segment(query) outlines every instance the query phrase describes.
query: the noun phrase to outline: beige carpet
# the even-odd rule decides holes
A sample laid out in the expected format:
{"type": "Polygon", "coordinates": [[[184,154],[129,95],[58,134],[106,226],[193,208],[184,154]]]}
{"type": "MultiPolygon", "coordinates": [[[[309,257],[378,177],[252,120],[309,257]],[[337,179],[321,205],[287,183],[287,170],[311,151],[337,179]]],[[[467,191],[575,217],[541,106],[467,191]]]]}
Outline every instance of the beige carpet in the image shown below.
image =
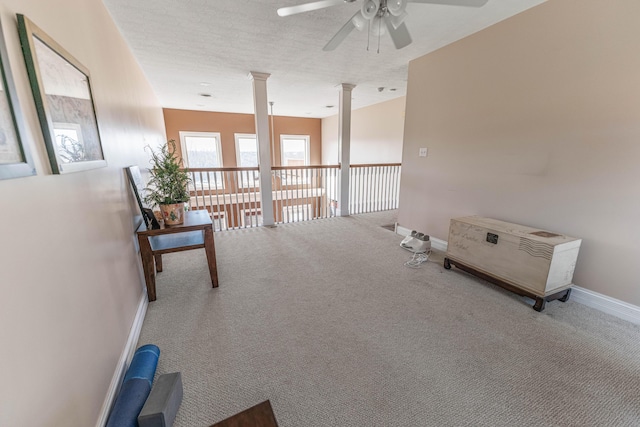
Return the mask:
{"type": "Polygon", "coordinates": [[[211,289],[203,250],[166,255],[157,286],[158,300],[149,305],[139,344],[154,343],[162,349],[157,374],[182,371],[185,395],[174,426],[207,426],[269,398],[281,427],[342,426],[640,426],[640,328],[571,301],[548,303],[545,312],[535,312],[526,300],[457,270],[444,271],[438,252],[418,270],[403,266],[410,254],[399,247],[401,237],[381,227],[393,222],[394,211],[255,229],[216,233],[220,288],[211,289]]]}

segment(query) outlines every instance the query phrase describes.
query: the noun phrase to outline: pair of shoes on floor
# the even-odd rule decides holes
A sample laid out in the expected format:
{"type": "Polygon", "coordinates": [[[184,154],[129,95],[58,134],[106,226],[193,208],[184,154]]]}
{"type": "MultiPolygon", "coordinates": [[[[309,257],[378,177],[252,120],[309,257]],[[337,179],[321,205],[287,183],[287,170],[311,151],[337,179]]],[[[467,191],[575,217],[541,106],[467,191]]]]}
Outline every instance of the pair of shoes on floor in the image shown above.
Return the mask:
{"type": "Polygon", "coordinates": [[[401,247],[415,253],[425,253],[431,250],[431,244],[429,236],[423,233],[412,230],[410,234],[404,238],[400,244],[401,247]]]}

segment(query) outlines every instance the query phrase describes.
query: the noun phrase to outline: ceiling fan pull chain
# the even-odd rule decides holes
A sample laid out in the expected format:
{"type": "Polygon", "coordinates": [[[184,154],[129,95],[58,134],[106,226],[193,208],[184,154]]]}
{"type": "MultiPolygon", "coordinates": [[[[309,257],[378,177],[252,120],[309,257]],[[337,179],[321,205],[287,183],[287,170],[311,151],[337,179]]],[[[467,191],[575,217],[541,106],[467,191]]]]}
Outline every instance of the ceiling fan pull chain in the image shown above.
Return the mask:
{"type": "Polygon", "coordinates": [[[381,23],[382,19],[379,19],[378,22],[378,41],[377,52],[379,55],[380,51],[380,47],[381,31],[381,23]]]}

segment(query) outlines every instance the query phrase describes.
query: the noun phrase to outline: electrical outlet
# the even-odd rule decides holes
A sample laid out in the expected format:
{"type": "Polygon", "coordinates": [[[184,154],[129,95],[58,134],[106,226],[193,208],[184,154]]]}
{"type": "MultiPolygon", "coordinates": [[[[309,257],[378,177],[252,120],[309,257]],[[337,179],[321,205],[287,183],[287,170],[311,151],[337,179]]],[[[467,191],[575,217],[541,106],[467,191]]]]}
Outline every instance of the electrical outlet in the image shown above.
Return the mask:
{"type": "Polygon", "coordinates": [[[419,157],[427,157],[428,155],[428,148],[420,148],[419,151],[419,157]]]}

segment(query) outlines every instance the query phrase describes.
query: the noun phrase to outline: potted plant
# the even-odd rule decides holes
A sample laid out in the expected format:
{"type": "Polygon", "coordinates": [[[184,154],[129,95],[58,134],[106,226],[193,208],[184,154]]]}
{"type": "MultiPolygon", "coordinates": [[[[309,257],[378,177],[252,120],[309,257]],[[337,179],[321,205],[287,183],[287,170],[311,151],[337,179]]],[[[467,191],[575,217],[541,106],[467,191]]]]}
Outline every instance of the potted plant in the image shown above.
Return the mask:
{"type": "Polygon", "coordinates": [[[181,168],[181,159],[175,155],[176,147],[175,140],[170,140],[167,144],[162,146],[158,152],[155,151],[149,147],[151,154],[150,162],[152,166],[150,169],[150,177],[146,191],[145,202],[152,205],[160,208],[165,224],[170,225],[182,224],[184,221],[185,202],[188,202],[190,197],[187,186],[191,181],[187,170],[181,168]]]}

